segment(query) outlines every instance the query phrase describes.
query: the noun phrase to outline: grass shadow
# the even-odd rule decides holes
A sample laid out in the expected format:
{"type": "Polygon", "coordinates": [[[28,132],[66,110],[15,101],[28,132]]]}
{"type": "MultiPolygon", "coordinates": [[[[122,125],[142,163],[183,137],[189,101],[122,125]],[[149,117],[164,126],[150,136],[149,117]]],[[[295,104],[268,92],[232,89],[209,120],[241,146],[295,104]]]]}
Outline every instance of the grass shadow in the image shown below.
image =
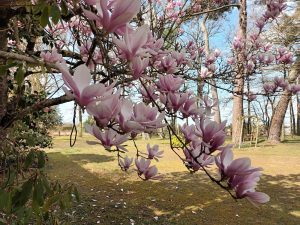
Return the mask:
{"type": "Polygon", "coordinates": [[[166,173],[161,181],[150,181],[144,182],[138,179],[131,173],[125,173],[108,171],[108,173],[101,175],[88,171],[81,166],[81,160],[101,163],[113,159],[92,154],[67,155],[55,152],[49,154],[49,162],[51,166],[47,170],[50,177],[58,179],[62,182],[72,182],[76,184],[81,193],[82,201],[71,210],[67,218],[71,224],[93,225],[98,224],[130,224],[133,220],[135,224],[188,225],[216,225],[233,224],[250,225],[254,224],[273,225],[277,224],[300,225],[300,192],[299,188],[300,178],[299,174],[272,176],[264,175],[260,183],[259,190],[268,193],[271,197],[270,203],[256,208],[245,200],[236,202],[217,186],[211,183],[204,174],[190,174],[186,172],[166,173]]]}

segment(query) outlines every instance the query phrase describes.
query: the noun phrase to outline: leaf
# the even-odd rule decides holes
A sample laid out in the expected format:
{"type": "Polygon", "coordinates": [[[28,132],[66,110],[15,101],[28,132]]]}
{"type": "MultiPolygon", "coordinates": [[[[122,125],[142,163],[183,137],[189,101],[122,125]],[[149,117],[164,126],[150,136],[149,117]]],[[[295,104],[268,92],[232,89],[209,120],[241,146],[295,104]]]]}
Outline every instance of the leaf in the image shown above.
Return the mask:
{"type": "Polygon", "coordinates": [[[2,189],[0,189],[0,209],[8,213],[10,212],[12,203],[11,194],[6,192],[2,189]]]}
{"type": "Polygon", "coordinates": [[[46,157],[45,152],[41,151],[39,151],[38,154],[38,168],[43,168],[45,165],[45,159],[46,157]]]}
{"type": "Polygon", "coordinates": [[[16,73],[15,75],[15,79],[19,87],[20,86],[21,86],[24,80],[25,71],[24,71],[22,66],[18,68],[16,73]]]}
{"type": "Polygon", "coordinates": [[[40,206],[42,206],[44,202],[44,186],[41,180],[42,179],[37,179],[37,180],[34,186],[33,197],[33,202],[37,203],[40,206]]]}
{"type": "Polygon", "coordinates": [[[67,3],[63,0],[62,0],[61,5],[61,11],[62,15],[67,16],[68,12],[68,8],[67,3]]]}
{"type": "Polygon", "coordinates": [[[24,166],[26,170],[27,169],[28,169],[33,163],[35,156],[34,151],[30,151],[30,152],[26,157],[24,166]]]}
{"type": "Polygon", "coordinates": [[[52,18],[53,23],[56,25],[59,21],[59,20],[61,17],[61,13],[59,7],[55,4],[51,6],[51,12],[50,14],[52,18]]]}
{"type": "Polygon", "coordinates": [[[49,21],[49,12],[48,7],[44,7],[44,10],[43,8],[42,14],[40,18],[40,23],[42,27],[46,27],[48,25],[49,21]]]}
{"type": "Polygon", "coordinates": [[[21,190],[17,191],[13,197],[12,199],[13,201],[14,207],[18,208],[24,206],[26,204],[30,197],[32,192],[33,185],[33,181],[30,179],[29,179],[22,185],[21,190]]]}

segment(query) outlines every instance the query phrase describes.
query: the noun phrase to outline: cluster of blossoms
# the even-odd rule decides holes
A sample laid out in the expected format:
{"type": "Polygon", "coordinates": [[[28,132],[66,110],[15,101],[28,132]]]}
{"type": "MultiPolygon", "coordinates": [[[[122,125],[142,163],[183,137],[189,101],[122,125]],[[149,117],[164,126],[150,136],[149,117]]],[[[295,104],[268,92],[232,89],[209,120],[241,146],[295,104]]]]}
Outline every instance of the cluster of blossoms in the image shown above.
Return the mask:
{"type": "MultiPolygon", "coordinates": [[[[193,42],[189,42],[187,46],[180,51],[164,49],[164,39],[155,37],[148,25],[138,26],[137,22],[131,23],[140,10],[141,4],[139,0],[85,0],[86,4],[82,4],[83,17],[93,22],[97,29],[109,40],[107,45],[95,47],[92,41],[86,40],[78,48],[84,64],[76,67],[73,74],[69,70],[67,64],[56,49],[41,55],[45,62],[55,63],[57,69],[61,72],[65,86],[64,90],[66,94],[73,97],[78,105],[92,115],[95,121],[95,125],[86,127],[87,131],[98,139],[107,151],[117,151],[119,164],[122,170],[127,171],[134,163],[138,176],[145,180],[159,178],[157,167],[151,164],[153,159],[157,161],[163,154],[157,145],[152,146],[147,145],[145,153],[136,148],[135,159],[126,155],[129,150],[124,143],[129,140],[133,140],[142,132],[151,133],[160,128],[167,127],[170,133],[176,135],[173,129],[169,124],[168,119],[190,119],[194,122],[190,125],[185,124],[179,128],[184,139],[180,138],[183,160],[189,170],[195,172],[201,170],[208,174],[210,179],[227,190],[236,192],[235,198],[247,198],[254,203],[265,203],[270,199],[266,194],[254,191],[261,174],[261,168],[253,168],[248,158],[237,159],[233,160],[232,146],[224,144],[226,135],[225,130],[226,122],[219,124],[211,120],[212,110],[218,103],[205,96],[201,102],[191,91],[184,91],[185,80],[177,72],[191,66],[191,62],[198,54],[203,56],[203,48],[198,50],[193,42]],[[125,92],[126,87],[122,86],[126,77],[131,87],[137,87],[142,101],[133,101],[125,92]],[[104,75],[104,79],[97,83],[91,72],[99,65],[104,75]],[[213,178],[207,171],[213,163],[217,166],[219,173],[219,178],[213,178]],[[101,51],[110,45],[113,51],[101,51]],[[118,76],[110,78],[111,73],[119,73],[118,76]],[[107,64],[115,68],[110,72],[107,64]]],[[[233,47],[237,55],[227,60],[230,65],[236,64],[236,56],[244,53],[247,73],[253,73],[258,63],[268,65],[276,59],[267,54],[271,46],[263,44],[258,34],[250,36],[250,41],[236,37],[233,43],[233,47]],[[251,48],[258,50],[256,55],[248,54],[246,43],[251,43],[251,48]]],[[[201,77],[206,78],[215,72],[217,59],[222,55],[218,49],[205,57],[205,67],[201,72],[201,77]]],[[[78,27],[79,32],[83,34],[93,36],[94,32],[86,27],[88,23],[74,17],[70,26],[78,27]]],[[[172,10],[182,7],[181,1],[168,1],[167,8],[171,17],[178,18],[180,13],[174,16],[172,10]]],[[[287,64],[288,53],[284,51],[279,51],[276,61],[287,64]]],[[[265,22],[270,18],[276,6],[268,7],[269,16],[265,16],[265,22]]],[[[255,94],[248,92],[249,99],[255,100],[255,94]]],[[[283,84],[276,81],[278,86],[283,88],[283,84]]]]}
{"type": "Polygon", "coordinates": [[[280,87],[282,90],[286,90],[292,94],[294,95],[300,92],[300,85],[294,84],[290,84],[283,78],[275,77],[273,82],[268,82],[263,84],[263,88],[265,93],[268,95],[274,94],[277,90],[278,91],[280,87]]]}

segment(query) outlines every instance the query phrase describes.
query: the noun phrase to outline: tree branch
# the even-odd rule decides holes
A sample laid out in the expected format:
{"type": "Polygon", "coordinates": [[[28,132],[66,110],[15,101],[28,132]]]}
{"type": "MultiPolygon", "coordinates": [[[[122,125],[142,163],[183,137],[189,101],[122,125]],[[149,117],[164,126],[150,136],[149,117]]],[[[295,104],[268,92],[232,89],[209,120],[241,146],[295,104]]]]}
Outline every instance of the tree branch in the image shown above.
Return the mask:
{"type": "Polygon", "coordinates": [[[0,127],[3,127],[4,129],[10,126],[14,121],[18,120],[23,119],[26,115],[31,114],[35,111],[38,111],[47,107],[49,107],[53,106],[72,101],[74,100],[74,97],[72,96],[62,95],[64,96],[56,97],[58,98],[47,99],[37,103],[24,109],[19,111],[17,110],[12,111],[8,112],[7,113],[0,123],[0,127]]]}
{"type": "Polygon", "coordinates": [[[35,65],[47,67],[52,68],[58,69],[55,64],[50,63],[46,63],[38,60],[32,57],[27,56],[18,54],[16,53],[7,52],[3,51],[0,51],[0,58],[13,59],[17,60],[18,61],[24,61],[35,65]]]}

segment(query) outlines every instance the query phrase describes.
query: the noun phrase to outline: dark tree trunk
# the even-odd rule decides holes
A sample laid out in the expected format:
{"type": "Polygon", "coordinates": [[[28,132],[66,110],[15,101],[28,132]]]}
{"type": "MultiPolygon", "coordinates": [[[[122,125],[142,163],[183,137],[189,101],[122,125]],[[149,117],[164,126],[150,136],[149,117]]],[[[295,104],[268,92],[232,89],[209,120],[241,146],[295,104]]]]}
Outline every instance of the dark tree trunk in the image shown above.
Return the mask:
{"type": "Polygon", "coordinates": [[[300,98],[298,93],[296,98],[297,102],[297,135],[299,135],[300,137],[300,98]]]}
{"type": "MultiPolygon", "coordinates": [[[[273,142],[271,143],[276,143],[280,142],[280,136],[282,127],[287,109],[291,98],[291,94],[287,91],[284,91],[277,105],[274,110],[274,113],[272,118],[269,132],[268,141],[273,142]]],[[[300,56],[297,56],[297,57],[296,61],[292,67],[288,77],[289,83],[294,83],[297,78],[299,74],[300,68],[300,56]]]]}
{"type": "MultiPolygon", "coordinates": [[[[1,70],[0,75],[0,122],[5,115],[7,110],[8,92],[8,88],[7,71],[5,70],[1,70]]],[[[7,51],[7,43],[8,25],[9,19],[8,10],[4,8],[0,8],[0,50],[3,51],[7,51]]],[[[0,66],[2,66],[6,65],[6,59],[2,58],[0,58],[0,66]]]]}
{"type": "MultiPolygon", "coordinates": [[[[244,57],[245,58],[244,54],[240,54],[238,61],[239,67],[239,71],[235,78],[234,85],[234,91],[233,102],[232,123],[232,140],[234,144],[237,144],[239,140],[239,133],[240,131],[239,126],[239,122],[241,118],[243,115],[243,103],[244,81],[244,75],[245,69],[243,63],[245,61],[244,57]]],[[[239,15],[239,34],[241,38],[246,39],[247,33],[247,1],[245,0],[241,0],[240,2],[239,15]]]]}

